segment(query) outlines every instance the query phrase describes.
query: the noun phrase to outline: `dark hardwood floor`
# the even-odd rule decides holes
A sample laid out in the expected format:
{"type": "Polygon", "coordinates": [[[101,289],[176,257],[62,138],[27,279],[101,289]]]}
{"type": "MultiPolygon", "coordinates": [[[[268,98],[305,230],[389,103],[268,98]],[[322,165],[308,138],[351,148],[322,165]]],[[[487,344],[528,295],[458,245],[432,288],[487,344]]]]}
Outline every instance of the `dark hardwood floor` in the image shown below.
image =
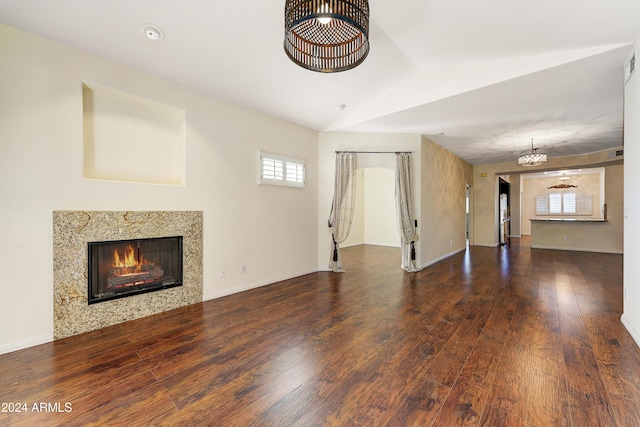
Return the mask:
{"type": "Polygon", "coordinates": [[[0,426],[108,425],[127,426],[317,426],[321,425],[412,426],[640,426],[640,351],[621,324],[622,300],[622,255],[530,250],[525,240],[513,239],[511,246],[494,248],[474,247],[415,274],[401,272],[399,249],[370,246],[343,249],[346,274],[322,272],[55,342],[0,356],[0,401],[7,412],[0,413],[0,426]]]}

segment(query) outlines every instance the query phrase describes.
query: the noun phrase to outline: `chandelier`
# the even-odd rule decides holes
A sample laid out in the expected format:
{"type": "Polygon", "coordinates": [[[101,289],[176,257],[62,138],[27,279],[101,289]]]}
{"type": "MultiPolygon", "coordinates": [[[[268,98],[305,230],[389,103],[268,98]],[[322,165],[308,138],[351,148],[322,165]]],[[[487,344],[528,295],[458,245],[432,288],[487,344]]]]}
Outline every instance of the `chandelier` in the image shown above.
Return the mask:
{"type": "Polygon", "coordinates": [[[538,153],[538,148],[533,148],[533,137],[531,140],[531,153],[524,154],[518,157],[518,164],[524,166],[537,166],[547,162],[547,154],[543,153],[538,153]]]}
{"type": "Polygon", "coordinates": [[[285,28],[284,49],[289,58],[295,63],[309,70],[326,73],[338,72],[351,69],[363,62],[369,51],[368,29],[369,25],[369,6],[367,0],[286,0],[285,7],[285,28]]]}

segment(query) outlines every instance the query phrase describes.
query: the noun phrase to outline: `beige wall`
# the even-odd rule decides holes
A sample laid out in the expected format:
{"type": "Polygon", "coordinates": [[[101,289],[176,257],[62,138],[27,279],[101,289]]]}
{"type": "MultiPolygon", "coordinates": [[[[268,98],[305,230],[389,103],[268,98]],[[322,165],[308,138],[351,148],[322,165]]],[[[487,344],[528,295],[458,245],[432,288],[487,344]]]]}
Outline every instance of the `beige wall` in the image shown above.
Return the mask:
{"type": "Polygon", "coordinates": [[[517,175],[510,179],[510,228],[510,237],[521,237],[522,233],[522,217],[521,194],[521,181],[517,175]]]}
{"type": "Polygon", "coordinates": [[[422,266],[426,266],[466,248],[465,224],[466,196],[466,184],[473,184],[473,169],[471,165],[423,136],[421,160],[422,166],[421,210],[420,214],[421,234],[419,245],[422,255],[422,266]]]}
{"type": "Polygon", "coordinates": [[[317,132],[234,105],[123,66],[5,26],[0,25],[0,188],[1,209],[0,214],[0,269],[3,273],[0,292],[0,353],[52,340],[53,326],[52,211],[57,210],[203,210],[203,284],[204,298],[208,299],[317,270],[317,132]],[[177,108],[185,111],[184,169],[184,185],[163,185],[88,179],[83,178],[83,80],[177,108]],[[258,185],[258,153],[261,149],[307,160],[307,188],[299,189],[258,185]],[[220,278],[221,268],[226,268],[226,277],[220,278]]]}

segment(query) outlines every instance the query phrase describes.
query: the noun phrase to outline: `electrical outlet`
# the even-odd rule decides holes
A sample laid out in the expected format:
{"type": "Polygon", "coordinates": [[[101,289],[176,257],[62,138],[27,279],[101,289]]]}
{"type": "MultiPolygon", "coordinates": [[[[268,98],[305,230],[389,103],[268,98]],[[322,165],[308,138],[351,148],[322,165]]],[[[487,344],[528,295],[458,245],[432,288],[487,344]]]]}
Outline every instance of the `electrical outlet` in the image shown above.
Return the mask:
{"type": "Polygon", "coordinates": [[[246,264],[242,264],[240,270],[241,273],[246,273],[247,269],[246,264]]]}
{"type": "Polygon", "coordinates": [[[566,237],[565,235],[564,240],[566,243],[569,239],[569,237],[567,236],[566,237]]]}
{"type": "Polygon", "coordinates": [[[225,268],[221,268],[220,271],[220,278],[225,278],[226,276],[226,270],[225,268]]]}

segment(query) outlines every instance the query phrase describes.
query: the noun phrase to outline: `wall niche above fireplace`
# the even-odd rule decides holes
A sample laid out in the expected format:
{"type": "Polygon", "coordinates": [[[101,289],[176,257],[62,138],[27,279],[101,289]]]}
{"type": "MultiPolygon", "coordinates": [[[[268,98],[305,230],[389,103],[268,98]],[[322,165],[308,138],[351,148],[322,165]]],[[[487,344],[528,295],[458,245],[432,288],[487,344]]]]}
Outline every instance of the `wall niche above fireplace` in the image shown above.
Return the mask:
{"type": "Polygon", "coordinates": [[[88,243],[88,304],[92,304],[143,293],[157,291],[182,285],[182,256],[183,236],[137,239],[88,243]]]}

